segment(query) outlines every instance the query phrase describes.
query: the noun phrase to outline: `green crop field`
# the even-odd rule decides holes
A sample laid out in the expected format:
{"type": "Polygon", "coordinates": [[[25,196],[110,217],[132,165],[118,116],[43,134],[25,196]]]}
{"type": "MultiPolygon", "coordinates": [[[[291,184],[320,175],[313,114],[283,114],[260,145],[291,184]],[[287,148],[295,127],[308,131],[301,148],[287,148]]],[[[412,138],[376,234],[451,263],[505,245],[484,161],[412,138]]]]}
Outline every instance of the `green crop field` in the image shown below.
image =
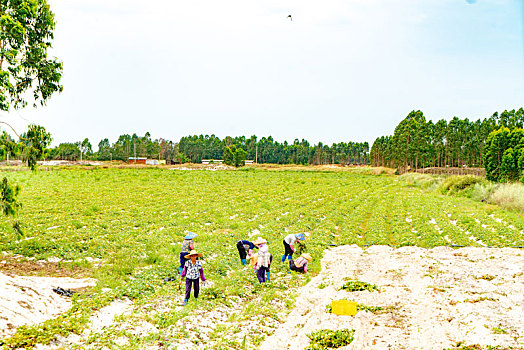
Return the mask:
{"type": "Polygon", "coordinates": [[[133,299],[137,311],[119,322],[130,324],[145,320],[156,327],[154,331],[140,335],[127,332],[124,327],[107,329],[88,339],[93,344],[113,346],[115,337],[125,337],[129,340],[123,348],[135,348],[140,344],[170,344],[189,337],[189,330],[177,326],[191,315],[223,307],[228,310],[230,325],[215,329],[204,338],[192,337],[193,341],[238,349],[259,344],[275,325],[268,321],[268,328],[260,328],[257,336],[224,338],[223,334],[241,334],[246,322],[256,320],[258,315],[277,324],[293,305],[294,288],[304,284],[311,277],[293,274],[287,277],[285,265],[280,263],[283,236],[308,230],[307,250],[313,257],[312,274],[318,273],[323,250],[333,245],[352,244],[364,245],[381,244],[396,246],[414,245],[429,247],[444,245],[493,246],[524,246],[524,218],[517,213],[464,198],[436,195],[411,186],[398,177],[386,175],[365,175],[354,172],[282,170],[278,171],[243,169],[235,171],[188,171],[161,169],[71,169],[50,171],[5,173],[9,180],[22,186],[20,201],[24,204],[18,218],[26,235],[20,239],[14,234],[9,222],[0,222],[0,251],[40,260],[54,257],[62,259],[56,273],[70,271],[98,279],[98,287],[76,297],[72,311],[48,322],[46,327],[22,327],[14,337],[4,340],[4,347],[30,346],[37,342],[49,342],[55,335],[81,332],[90,314],[115,298],[126,296],[133,299]],[[197,233],[196,248],[204,254],[206,276],[213,285],[203,291],[203,297],[182,310],[174,305],[183,299],[175,283],[165,283],[162,278],[176,275],[180,243],[187,230],[197,233]],[[235,246],[236,240],[248,238],[265,237],[274,258],[272,270],[273,281],[265,286],[259,285],[251,269],[242,269],[235,246]]]}

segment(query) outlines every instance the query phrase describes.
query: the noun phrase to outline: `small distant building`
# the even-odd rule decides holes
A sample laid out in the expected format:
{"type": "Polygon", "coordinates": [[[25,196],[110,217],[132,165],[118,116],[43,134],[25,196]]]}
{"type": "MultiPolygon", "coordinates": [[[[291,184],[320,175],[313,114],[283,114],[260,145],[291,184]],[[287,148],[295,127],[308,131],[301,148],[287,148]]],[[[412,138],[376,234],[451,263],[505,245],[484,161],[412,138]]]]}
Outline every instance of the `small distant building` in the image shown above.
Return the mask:
{"type": "Polygon", "coordinates": [[[204,159],[202,159],[202,164],[222,164],[223,162],[223,160],[204,159]]]}
{"type": "Polygon", "coordinates": [[[253,160],[245,160],[245,165],[251,165],[255,162],[253,160]]]}
{"type": "Polygon", "coordinates": [[[129,157],[128,159],[128,163],[133,164],[146,164],[147,158],[143,157],[129,157]]]}

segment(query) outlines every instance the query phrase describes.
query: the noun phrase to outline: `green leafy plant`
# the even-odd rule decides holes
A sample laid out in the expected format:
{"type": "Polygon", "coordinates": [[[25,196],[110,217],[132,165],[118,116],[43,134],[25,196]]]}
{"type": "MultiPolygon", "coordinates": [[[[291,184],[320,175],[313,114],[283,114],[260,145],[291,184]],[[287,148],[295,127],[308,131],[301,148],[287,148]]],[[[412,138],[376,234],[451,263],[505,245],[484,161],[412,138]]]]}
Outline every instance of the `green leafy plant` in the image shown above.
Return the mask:
{"type": "Polygon", "coordinates": [[[495,279],[495,276],[487,274],[484,275],[480,277],[479,278],[479,279],[483,279],[489,281],[493,281],[491,280],[495,279]]]}
{"type": "Polygon", "coordinates": [[[357,304],[357,310],[360,311],[367,311],[372,313],[376,313],[384,310],[384,308],[380,306],[370,306],[362,304],[357,304]]]}
{"type": "Polygon", "coordinates": [[[310,345],[305,349],[310,350],[321,350],[333,348],[338,348],[349,345],[354,340],[354,336],[355,330],[346,329],[333,331],[334,330],[330,330],[325,329],[307,334],[307,336],[310,340],[310,345]]]}
{"type": "Polygon", "coordinates": [[[369,283],[356,280],[351,280],[347,282],[339,289],[344,290],[346,290],[350,292],[360,291],[364,291],[366,290],[371,292],[377,290],[379,290],[378,289],[377,285],[371,284],[369,283]]]}

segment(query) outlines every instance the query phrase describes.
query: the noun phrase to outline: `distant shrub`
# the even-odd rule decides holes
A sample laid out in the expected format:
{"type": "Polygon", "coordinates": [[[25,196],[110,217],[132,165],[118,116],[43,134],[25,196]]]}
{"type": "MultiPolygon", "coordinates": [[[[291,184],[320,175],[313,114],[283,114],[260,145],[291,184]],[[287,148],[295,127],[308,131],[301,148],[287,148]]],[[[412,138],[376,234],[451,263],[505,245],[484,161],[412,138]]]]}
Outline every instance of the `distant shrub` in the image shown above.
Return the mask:
{"type": "Polygon", "coordinates": [[[441,184],[439,189],[442,194],[452,195],[457,194],[464,191],[468,191],[464,195],[470,196],[469,195],[476,184],[486,184],[489,182],[483,178],[477,176],[469,175],[462,175],[460,176],[453,176],[449,177],[441,184]]]}
{"type": "Polygon", "coordinates": [[[524,185],[519,183],[509,183],[498,185],[489,198],[488,202],[499,205],[506,208],[515,210],[524,211],[524,185]]]}

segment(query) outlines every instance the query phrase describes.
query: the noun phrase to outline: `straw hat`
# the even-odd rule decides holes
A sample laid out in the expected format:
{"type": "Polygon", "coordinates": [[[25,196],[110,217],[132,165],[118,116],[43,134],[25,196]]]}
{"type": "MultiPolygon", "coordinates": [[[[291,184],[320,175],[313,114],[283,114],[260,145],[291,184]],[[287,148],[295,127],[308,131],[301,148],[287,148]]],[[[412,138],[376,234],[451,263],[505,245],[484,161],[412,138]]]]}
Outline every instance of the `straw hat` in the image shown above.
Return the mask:
{"type": "Polygon", "coordinates": [[[257,240],[253,242],[254,245],[258,245],[267,243],[267,240],[264,239],[260,237],[258,238],[257,239],[257,240]]]}
{"type": "Polygon", "coordinates": [[[305,253],[300,256],[302,257],[309,261],[310,263],[313,260],[310,254],[309,253],[305,253]]]}
{"type": "Polygon", "coordinates": [[[192,239],[198,236],[196,235],[198,234],[196,234],[192,232],[188,232],[188,234],[183,238],[187,240],[192,239]]]}
{"type": "Polygon", "coordinates": [[[185,258],[188,259],[192,256],[196,255],[198,257],[202,257],[203,255],[202,253],[198,253],[196,250],[191,250],[189,254],[185,255],[185,258]]]}

